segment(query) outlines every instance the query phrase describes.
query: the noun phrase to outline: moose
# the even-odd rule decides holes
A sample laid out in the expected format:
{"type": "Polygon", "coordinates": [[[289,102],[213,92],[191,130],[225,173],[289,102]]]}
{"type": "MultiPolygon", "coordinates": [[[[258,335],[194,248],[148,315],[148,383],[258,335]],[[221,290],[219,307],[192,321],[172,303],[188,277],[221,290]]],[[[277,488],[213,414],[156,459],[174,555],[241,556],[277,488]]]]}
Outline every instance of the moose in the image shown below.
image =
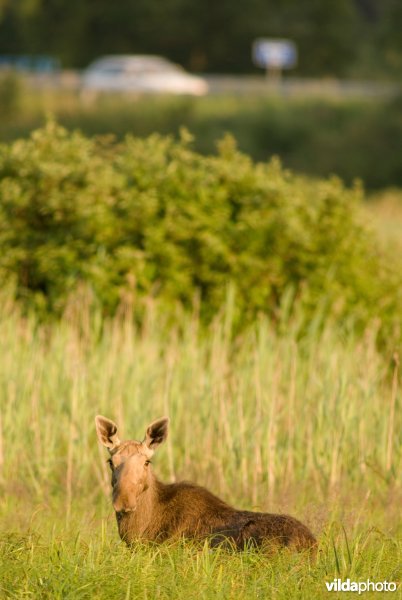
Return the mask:
{"type": "Polygon", "coordinates": [[[176,538],[208,539],[212,546],[222,545],[240,550],[250,546],[275,550],[286,547],[297,551],[306,550],[315,551],[316,541],[309,529],[298,520],[288,515],[253,512],[235,509],[203,487],[185,481],[168,484],[163,483],[156,478],[151,467],[151,459],[157,447],[166,440],[169,420],[165,417],[152,422],[148,427],[143,441],[120,441],[115,423],[109,419],[98,415],[95,420],[98,439],[110,452],[109,464],[112,472],[112,500],[121,539],[130,546],[137,540],[160,542],[176,538]]]}

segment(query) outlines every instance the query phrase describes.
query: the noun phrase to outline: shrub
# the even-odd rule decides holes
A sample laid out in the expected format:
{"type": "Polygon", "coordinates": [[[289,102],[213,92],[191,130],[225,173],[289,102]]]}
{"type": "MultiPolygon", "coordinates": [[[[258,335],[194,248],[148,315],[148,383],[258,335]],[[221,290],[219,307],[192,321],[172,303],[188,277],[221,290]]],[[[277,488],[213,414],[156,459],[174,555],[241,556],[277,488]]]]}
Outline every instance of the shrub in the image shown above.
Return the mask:
{"type": "Polygon", "coordinates": [[[110,138],[90,139],[77,132],[71,133],[50,121],[46,127],[33,133],[30,138],[0,147],[1,224],[0,229],[0,276],[4,282],[13,280],[19,299],[45,313],[61,313],[68,297],[83,282],[90,287],[106,313],[114,312],[126,291],[134,287],[139,297],[156,296],[167,309],[178,302],[188,308],[199,294],[203,318],[209,321],[223,305],[229,281],[236,289],[236,317],[239,324],[251,320],[261,311],[275,318],[285,291],[290,288],[311,315],[319,303],[340,320],[351,319],[361,328],[377,316],[386,323],[387,334],[397,326],[401,304],[401,276],[380,253],[374,236],[362,223],[360,212],[361,191],[357,188],[347,190],[338,179],[319,181],[305,179],[283,170],[276,159],[268,163],[256,163],[236,149],[234,141],[228,137],[221,141],[216,156],[203,156],[192,150],[190,135],[183,131],[180,142],[156,135],[143,139],[128,137],[119,145],[110,138]]]}
{"type": "Polygon", "coordinates": [[[6,71],[1,73],[0,74],[0,118],[6,120],[17,116],[21,108],[21,101],[24,90],[24,86],[22,81],[15,73],[6,71]]]}

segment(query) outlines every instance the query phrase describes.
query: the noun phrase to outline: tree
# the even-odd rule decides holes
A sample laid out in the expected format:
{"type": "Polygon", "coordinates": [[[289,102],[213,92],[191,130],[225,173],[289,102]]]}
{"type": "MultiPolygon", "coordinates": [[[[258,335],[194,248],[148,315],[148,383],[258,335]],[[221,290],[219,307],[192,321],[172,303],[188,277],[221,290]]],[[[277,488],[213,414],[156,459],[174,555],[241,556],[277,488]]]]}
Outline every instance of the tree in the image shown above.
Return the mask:
{"type": "Polygon", "coordinates": [[[156,53],[164,55],[195,71],[226,72],[249,72],[253,70],[250,54],[253,40],[261,36],[285,37],[293,39],[298,44],[300,60],[297,72],[304,75],[320,76],[327,75],[344,76],[352,72],[359,74],[375,69],[378,73],[383,70],[395,75],[402,71],[402,45],[400,33],[402,22],[402,4],[397,0],[326,0],[239,0],[235,2],[228,0],[165,0],[162,7],[159,0],[121,0],[115,3],[108,0],[2,0],[0,7],[0,47],[7,53],[52,53],[60,57],[64,66],[81,67],[97,56],[107,53],[156,53]]]}

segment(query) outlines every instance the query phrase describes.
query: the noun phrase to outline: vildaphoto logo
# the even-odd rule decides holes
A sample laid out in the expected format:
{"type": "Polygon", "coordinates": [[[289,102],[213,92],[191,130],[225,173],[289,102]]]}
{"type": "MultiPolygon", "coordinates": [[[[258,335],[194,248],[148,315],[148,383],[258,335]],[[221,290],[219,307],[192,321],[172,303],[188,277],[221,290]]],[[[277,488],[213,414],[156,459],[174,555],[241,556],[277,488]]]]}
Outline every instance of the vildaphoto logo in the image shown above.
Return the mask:
{"type": "Polygon", "coordinates": [[[325,582],[326,587],[329,592],[335,591],[340,592],[344,591],[355,592],[361,594],[368,591],[387,592],[393,592],[397,590],[397,584],[394,582],[383,581],[379,582],[374,582],[370,580],[362,581],[354,581],[349,578],[344,580],[338,578],[330,582],[325,582]]]}

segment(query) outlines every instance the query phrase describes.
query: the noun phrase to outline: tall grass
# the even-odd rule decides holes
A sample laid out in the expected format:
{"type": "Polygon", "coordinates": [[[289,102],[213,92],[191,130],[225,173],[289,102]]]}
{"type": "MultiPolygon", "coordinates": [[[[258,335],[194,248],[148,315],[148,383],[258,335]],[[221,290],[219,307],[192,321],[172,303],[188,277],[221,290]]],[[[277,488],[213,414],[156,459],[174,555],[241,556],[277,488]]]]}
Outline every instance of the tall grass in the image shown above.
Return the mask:
{"type": "Polygon", "coordinates": [[[39,325],[34,318],[21,317],[13,304],[3,296],[0,314],[0,392],[1,412],[0,451],[1,484],[0,515],[1,545],[0,589],[6,597],[64,598],[245,597],[292,597],[309,598],[323,594],[325,582],[339,576],[397,581],[401,562],[402,414],[397,357],[381,356],[376,348],[376,328],[368,329],[363,340],[337,331],[329,323],[323,327],[318,314],[307,333],[299,335],[299,316],[288,317],[283,306],[283,320],[275,330],[263,318],[235,341],[231,335],[231,302],[206,333],[200,329],[197,316],[182,316],[180,329],[173,329],[150,301],[144,325],[139,330],[123,310],[115,320],[105,321],[81,300],[71,305],[63,320],[53,325],[39,325]],[[180,544],[157,547],[138,546],[133,555],[118,542],[109,497],[109,476],[104,453],[95,439],[94,417],[98,412],[116,420],[124,437],[142,439],[147,423],[164,414],[171,416],[171,430],[166,446],[159,449],[153,468],[163,480],[190,479],[207,486],[228,501],[246,509],[290,512],[306,521],[321,540],[322,551],[317,564],[308,566],[300,557],[280,556],[272,561],[252,552],[236,556],[180,544]]]}
{"type": "Polygon", "coordinates": [[[393,253],[397,255],[402,251],[402,193],[400,189],[387,189],[371,196],[368,203],[366,203],[365,207],[371,219],[372,224],[379,234],[379,238],[384,245],[390,248],[393,253]]]}
{"type": "MultiPolygon", "coordinates": [[[[324,542],[317,564],[309,565],[303,557],[286,554],[269,558],[255,552],[229,554],[219,550],[209,551],[207,547],[199,548],[189,543],[165,544],[159,547],[138,544],[133,552],[109,538],[110,532],[100,527],[91,534],[55,533],[46,542],[31,533],[24,537],[12,536],[2,540],[0,548],[0,589],[3,597],[58,600],[65,599],[167,599],[240,599],[245,598],[306,599],[327,597],[325,582],[330,583],[335,578],[380,582],[385,581],[397,583],[400,577],[401,545],[376,532],[363,534],[346,543],[345,537],[337,539],[332,543],[324,542]]],[[[351,595],[331,593],[329,598],[351,597],[351,595]]],[[[364,598],[380,597],[378,593],[367,593],[364,598]]],[[[396,592],[391,598],[398,597],[396,592]]]]}

